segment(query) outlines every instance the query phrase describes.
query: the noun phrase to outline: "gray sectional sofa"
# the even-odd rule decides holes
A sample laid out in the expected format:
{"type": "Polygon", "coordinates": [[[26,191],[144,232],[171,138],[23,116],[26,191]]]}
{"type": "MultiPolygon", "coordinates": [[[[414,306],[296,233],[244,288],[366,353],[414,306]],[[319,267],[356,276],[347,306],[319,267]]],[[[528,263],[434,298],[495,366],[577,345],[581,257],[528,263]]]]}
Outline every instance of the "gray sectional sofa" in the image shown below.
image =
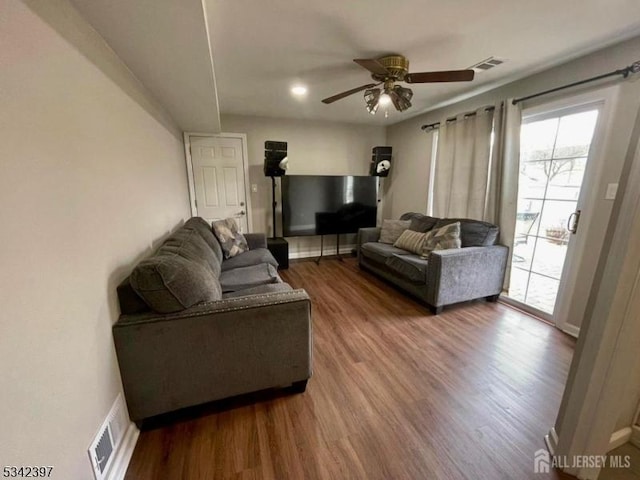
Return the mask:
{"type": "Polygon", "coordinates": [[[129,277],[120,284],[117,290],[122,315],[113,327],[114,341],[130,417],[137,422],[149,417],[179,409],[237,395],[275,387],[289,387],[294,391],[304,391],[312,370],[312,333],[310,300],[305,290],[294,290],[279,278],[276,261],[267,249],[265,234],[245,234],[250,250],[232,258],[224,259],[222,250],[208,223],[195,216],[169,237],[151,257],[140,262],[129,277]]]}
{"type": "Polygon", "coordinates": [[[380,235],[380,228],[367,228],[359,230],[357,241],[358,260],[360,267],[375,273],[426,303],[435,314],[441,313],[443,306],[484,297],[490,301],[496,301],[502,290],[508,255],[508,248],[497,244],[499,229],[496,225],[469,219],[442,219],[426,216],[418,213],[410,212],[402,215],[400,220],[411,220],[410,230],[425,232],[457,221],[461,223],[461,248],[433,251],[427,259],[385,243],[378,242],[380,235]]]}

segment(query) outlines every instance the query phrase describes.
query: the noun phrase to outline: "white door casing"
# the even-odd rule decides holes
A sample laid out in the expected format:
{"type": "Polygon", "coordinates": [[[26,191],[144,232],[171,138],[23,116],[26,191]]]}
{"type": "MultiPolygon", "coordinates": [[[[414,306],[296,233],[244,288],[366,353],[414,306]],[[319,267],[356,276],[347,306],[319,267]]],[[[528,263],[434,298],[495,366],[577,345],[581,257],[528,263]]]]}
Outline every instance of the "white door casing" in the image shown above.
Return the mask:
{"type": "Polygon", "coordinates": [[[598,118],[588,155],[588,159],[577,208],[582,211],[577,235],[572,235],[568,247],[562,276],[558,290],[556,308],[551,319],[558,328],[577,337],[579,329],[568,323],[569,310],[576,301],[574,297],[579,264],[586,259],[589,254],[586,250],[585,246],[587,234],[592,226],[592,215],[596,202],[601,201],[596,192],[605,165],[604,156],[610,134],[610,127],[618,92],[618,87],[614,86],[582,94],[573,95],[556,101],[548,102],[526,110],[527,117],[535,116],[542,112],[551,113],[567,109],[590,105],[599,110],[598,118]]]}
{"type": "Polygon", "coordinates": [[[185,144],[189,184],[192,208],[192,214],[199,216],[210,222],[214,220],[226,218],[234,218],[241,232],[249,232],[251,223],[250,200],[247,196],[248,171],[246,149],[246,136],[239,134],[223,134],[215,135],[185,134],[185,144]]]}

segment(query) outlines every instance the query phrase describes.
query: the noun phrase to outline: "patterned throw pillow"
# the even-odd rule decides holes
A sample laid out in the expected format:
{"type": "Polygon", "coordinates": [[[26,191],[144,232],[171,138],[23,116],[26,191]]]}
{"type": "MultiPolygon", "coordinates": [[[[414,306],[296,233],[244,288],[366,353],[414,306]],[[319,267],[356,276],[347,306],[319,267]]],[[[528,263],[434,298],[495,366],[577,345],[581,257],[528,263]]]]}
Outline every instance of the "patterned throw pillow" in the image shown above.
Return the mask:
{"type": "Polygon", "coordinates": [[[426,259],[433,250],[442,250],[454,248],[461,248],[460,231],[460,222],[456,222],[437,229],[432,230],[426,233],[424,244],[421,257],[426,259]]]}
{"type": "Polygon", "coordinates": [[[400,236],[393,246],[420,255],[422,254],[426,234],[410,230],[405,230],[400,236]]]}
{"type": "Polygon", "coordinates": [[[241,253],[248,251],[249,249],[246,239],[243,234],[238,231],[237,224],[233,218],[227,218],[227,219],[215,221],[212,224],[212,229],[222,248],[225,260],[241,253]]]}
{"type": "Polygon", "coordinates": [[[403,232],[408,229],[410,225],[410,221],[398,220],[383,220],[379,241],[381,243],[394,244],[398,239],[403,232]]]}

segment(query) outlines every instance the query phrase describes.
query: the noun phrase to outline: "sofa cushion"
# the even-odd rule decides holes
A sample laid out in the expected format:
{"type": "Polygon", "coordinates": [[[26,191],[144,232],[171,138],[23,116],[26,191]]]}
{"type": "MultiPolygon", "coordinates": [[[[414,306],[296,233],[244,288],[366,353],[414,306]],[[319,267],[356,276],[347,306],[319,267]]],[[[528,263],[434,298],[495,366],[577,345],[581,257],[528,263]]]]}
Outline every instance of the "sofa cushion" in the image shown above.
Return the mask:
{"type": "Polygon", "coordinates": [[[213,251],[217,258],[221,262],[223,258],[222,250],[220,244],[214,234],[211,227],[207,221],[200,217],[192,217],[184,224],[182,228],[196,230],[203,238],[207,244],[213,251]]]}
{"type": "Polygon", "coordinates": [[[403,232],[410,227],[410,221],[396,220],[383,220],[380,235],[378,242],[383,243],[390,244],[394,244],[403,232]]]}
{"type": "Polygon", "coordinates": [[[400,217],[401,220],[409,220],[410,222],[409,230],[420,232],[424,233],[431,230],[435,226],[439,219],[434,217],[424,215],[420,213],[412,212],[407,212],[400,217]]]}
{"type": "Polygon", "coordinates": [[[470,219],[445,218],[438,221],[434,228],[438,228],[456,222],[460,222],[461,226],[461,247],[482,246],[490,246],[496,244],[499,236],[499,227],[493,224],[486,222],[470,219]]]}
{"type": "Polygon", "coordinates": [[[256,265],[264,263],[273,265],[274,267],[278,267],[278,263],[269,250],[265,248],[257,248],[259,249],[250,250],[223,261],[222,264],[222,271],[232,270],[231,269],[256,265]]]}
{"type": "Polygon", "coordinates": [[[135,314],[149,311],[149,307],[145,301],[136,293],[131,284],[130,277],[126,277],[117,287],[117,292],[121,314],[135,314]]]}
{"type": "Polygon", "coordinates": [[[405,230],[394,244],[393,246],[416,254],[421,254],[423,247],[425,239],[425,233],[421,233],[416,231],[409,230],[405,230]]]}
{"type": "Polygon", "coordinates": [[[139,263],[133,271],[130,278],[131,284],[136,292],[153,311],[160,313],[170,313],[180,311],[202,302],[220,300],[222,297],[220,284],[212,271],[201,262],[194,261],[174,253],[159,251],[157,254],[139,263]]]}
{"type": "Polygon", "coordinates": [[[222,272],[220,276],[220,284],[224,293],[237,291],[255,287],[261,285],[281,282],[276,269],[273,265],[264,263],[262,264],[236,268],[222,272]]]}
{"type": "Polygon", "coordinates": [[[386,266],[395,273],[415,283],[423,284],[426,283],[428,260],[423,259],[418,256],[413,254],[403,255],[394,254],[385,261],[386,266]]]}
{"type": "Polygon", "coordinates": [[[207,244],[200,234],[196,230],[187,228],[181,228],[165,240],[158,250],[157,254],[175,254],[197,263],[199,263],[209,268],[216,278],[219,276],[221,269],[220,261],[212,249],[207,244]]]}
{"type": "Polygon", "coordinates": [[[221,245],[225,260],[247,251],[249,248],[245,237],[238,230],[236,221],[232,218],[225,218],[227,219],[214,221],[212,225],[213,232],[221,245]]]}
{"type": "Polygon", "coordinates": [[[451,224],[446,225],[439,228],[435,228],[431,231],[425,234],[426,235],[421,256],[423,258],[427,258],[432,251],[436,250],[461,249],[460,232],[460,222],[456,222],[451,224]]]}
{"type": "Polygon", "coordinates": [[[378,262],[384,264],[387,258],[395,254],[402,255],[408,255],[410,252],[398,248],[391,245],[378,242],[368,242],[360,246],[362,256],[378,262]]]}
{"type": "Polygon", "coordinates": [[[251,295],[277,293],[294,290],[289,284],[285,283],[274,283],[272,284],[268,284],[228,293],[223,294],[223,299],[241,297],[251,295]]]}

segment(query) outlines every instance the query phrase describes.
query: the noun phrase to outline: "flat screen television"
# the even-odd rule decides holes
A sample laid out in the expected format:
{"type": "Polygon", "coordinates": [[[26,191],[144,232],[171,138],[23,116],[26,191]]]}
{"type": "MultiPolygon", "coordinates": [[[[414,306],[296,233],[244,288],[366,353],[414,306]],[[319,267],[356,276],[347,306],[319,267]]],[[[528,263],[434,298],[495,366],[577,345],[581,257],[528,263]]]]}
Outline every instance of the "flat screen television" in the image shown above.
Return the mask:
{"type": "Polygon", "coordinates": [[[360,228],[376,226],[378,189],[378,177],[364,176],[322,176],[288,175],[281,178],[283,229],[284,236],[324,235],[342,233],[355,233],[360,228]]]}

